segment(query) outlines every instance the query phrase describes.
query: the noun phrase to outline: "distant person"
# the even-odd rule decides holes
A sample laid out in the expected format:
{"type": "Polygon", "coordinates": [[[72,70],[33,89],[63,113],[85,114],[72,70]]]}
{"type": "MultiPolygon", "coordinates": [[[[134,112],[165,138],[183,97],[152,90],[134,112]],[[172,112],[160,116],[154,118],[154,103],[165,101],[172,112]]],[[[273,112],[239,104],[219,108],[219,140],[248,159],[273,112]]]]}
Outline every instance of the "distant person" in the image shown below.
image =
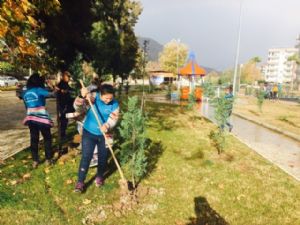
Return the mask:
{"type": "Polygon", "coordinates": [[[22,94],[22,98],[24,102],[27,111],[27,115],[23,121],[24,125],[27,125],[30,131],[30,148],[32,156],[33,161],[32,168],[37,168],[40,162],[38,151],[39,137],[39,133],[41,133],[43,137],[44,141],[46,164],[49,165],[53,163],[52,158],[53,158],[52,145],[52,138],[50,129],[53,125],[53,122],[45,106],[46,104],[46,98],[49,97],[54,96],[54,92],[52,93],[45,89],[44,80],[38,73],[33,73],[29,78],[27,82],[26,89],[22,94]]]}
{"type": "Polygon", "coordinates": [[[282,85],[280,82],[278,85],[278,98],[281,98],[283,93],[282,92],[282,85]]]}
{"type": "Polygon", "coordinates": [[[230,117],[232,113],[233,105],[233,97],[234,99],[233,93],[233,89],[232,85],[231,85],[226,88],[226,92],[225,96],[224,96],[227,101],[227,106],[226,111],[228,118],[225,124],[227,127],[228,125],[229,132],[231,132],[233,128],[233,126],[230,121],[230,117]]]}
{"type": "Polygon", "coordinates": [[[274,99],[275,101],[278,97],[278,85],[276,84],[274,84],[272,90],[273,101],[274,99]]]}
{"type": "Polygon", "coordinates": [[[270,100],[272,96],[272,88],[270,84],[268,83],[267,82],[266,91],[266,98],[268,98],[270,100]]]}
{"type": "Polygon", "coordinates": [[[59,114],[60,130],[60,138],[63,139],[66,137],[66,131],[68,123],[68,119],[66,118],[66,114],[69,113],[74,112],[73,104],[74,100],[74,98],[72,98],[72,92],[75,90],[69,86],[69,83],[71,75],[68,71],[65,71],[62,76],[62,80],[58,83],[57,88],[58,92],[57,93],[57,97],[59,114]]]}

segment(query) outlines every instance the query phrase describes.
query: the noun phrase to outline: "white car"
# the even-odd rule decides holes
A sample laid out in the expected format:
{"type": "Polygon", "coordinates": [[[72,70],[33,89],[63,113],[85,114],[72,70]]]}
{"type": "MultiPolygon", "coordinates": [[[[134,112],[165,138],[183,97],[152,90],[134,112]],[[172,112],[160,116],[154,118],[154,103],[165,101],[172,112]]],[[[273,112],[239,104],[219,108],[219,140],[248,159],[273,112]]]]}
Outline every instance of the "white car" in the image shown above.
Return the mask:
{"type": "Polygon", "coordinates": [[[5,87],[12,86],[16,86],[18,84],[18,80],[16,78],[8,76],[0,76],[0,86],[5,87]]]}

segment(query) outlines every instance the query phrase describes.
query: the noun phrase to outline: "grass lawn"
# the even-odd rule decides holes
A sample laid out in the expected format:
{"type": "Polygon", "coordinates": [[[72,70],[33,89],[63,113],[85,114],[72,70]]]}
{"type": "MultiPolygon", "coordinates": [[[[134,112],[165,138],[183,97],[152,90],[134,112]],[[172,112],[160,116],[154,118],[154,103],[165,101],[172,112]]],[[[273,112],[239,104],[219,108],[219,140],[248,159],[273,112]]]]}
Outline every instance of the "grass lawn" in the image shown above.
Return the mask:
{"type": "Polygon", "coordinates": [[[275,127],[281,128],[283,130],[288,131],[297,135],[300,135],[300,104],[282,101],[275,101],[265,100],[262,107],[262,112],[259,111],[256,98],[249,96],[239,96],[234,107],[234,112],[244,115],[248,117],[253,118],[257,121],[261,122],[266,123],[275,127]]]}
{"type": "MultiPolygon", "coordinates": [[[[118,173],[111,170],[105,186],[100,189],[91,184],[84,194],[73,193],[74,183],[77,177],[77,171],[80,158],[74,150],[49,169],[42,165],[36,170],[29,169],[31,164],[28,151],[22,152],[0,167],[0,224],[83,224],[85,218],[92,218],[97,222],[97,217],[106,218],[104,222],[94,223],[115,225],[126,224],[130,225],[139,224],[167,225],[226,224],[257,225],[300,224],[300,184],[278,168],[262,158],[232,136],[228,135],[225,153],[219,156],[211,144],[208,136],[214,125],[198,117],[193,124],[190,119],[191,114],[185,112],[177,106],[154,103],[147,103],[147,110],[149,114],[148,137],[152,139],[153,146],[150,153],[151,157],[151,170],[148,175],[141,183],[139,188],[149,190],[134,209],[121,216],[109,213],[109,205],[117,201],[119,196],[118,181],[118,173]]],[[[90,169],[88,180],[95,174],[95,169],[90,169]]]]}

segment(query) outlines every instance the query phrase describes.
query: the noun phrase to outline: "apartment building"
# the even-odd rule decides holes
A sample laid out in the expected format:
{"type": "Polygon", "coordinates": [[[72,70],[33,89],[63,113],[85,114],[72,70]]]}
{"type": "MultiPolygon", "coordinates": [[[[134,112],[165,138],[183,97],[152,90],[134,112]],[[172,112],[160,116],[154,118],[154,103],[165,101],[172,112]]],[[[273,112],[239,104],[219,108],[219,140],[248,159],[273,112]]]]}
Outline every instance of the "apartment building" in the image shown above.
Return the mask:
{"type": "Polygon", "coordinates": [[[264,69],[265,80],[268,82],[281,83],[292,82],[296,77],[296,72],[297,66],[295,62],[291,61],[288,60],[290,56],[297,54],[299,50],[296,48],[274,48],[269,50],[267,63],[264,69]]]}

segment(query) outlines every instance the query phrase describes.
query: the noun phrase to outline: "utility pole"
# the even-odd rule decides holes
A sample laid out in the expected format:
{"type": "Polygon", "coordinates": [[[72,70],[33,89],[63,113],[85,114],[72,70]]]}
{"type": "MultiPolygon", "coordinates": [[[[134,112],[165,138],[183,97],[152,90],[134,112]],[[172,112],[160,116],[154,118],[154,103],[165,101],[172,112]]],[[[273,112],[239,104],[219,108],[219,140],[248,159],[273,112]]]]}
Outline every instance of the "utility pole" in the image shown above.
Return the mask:
{"type": "Polygon", "coordinates": [[[243,4],[244,0],[241,0],[240,5],[240,11],[239,22],[238,35],[237,46],[236,53],[235,66],[233,82],[233,95],[237,94],[236,93],[236,86],[238,70],[238,66],[240,51],[240,46],[241,34],[242,18],[243,4]]]}
{"type": "MultiPolygon", "coordinates": [[[[143,109],[144,105],[145,92],[144,87],[145,83],[144,81],[146,70],[146,59],[147,47],[149,43],[149,40],[144,40],[143,45],[143,77],[142,90],[142,94],[141,109],[143,109]]],[[[150,83],[149,84],[150,86],[150,83]]]]}
{"type": "Polygon", "coordinates": [[[177,44],[177,89],[179,92],[179,49],[180,39],[178,39],[176,40],[177,44]]]}

